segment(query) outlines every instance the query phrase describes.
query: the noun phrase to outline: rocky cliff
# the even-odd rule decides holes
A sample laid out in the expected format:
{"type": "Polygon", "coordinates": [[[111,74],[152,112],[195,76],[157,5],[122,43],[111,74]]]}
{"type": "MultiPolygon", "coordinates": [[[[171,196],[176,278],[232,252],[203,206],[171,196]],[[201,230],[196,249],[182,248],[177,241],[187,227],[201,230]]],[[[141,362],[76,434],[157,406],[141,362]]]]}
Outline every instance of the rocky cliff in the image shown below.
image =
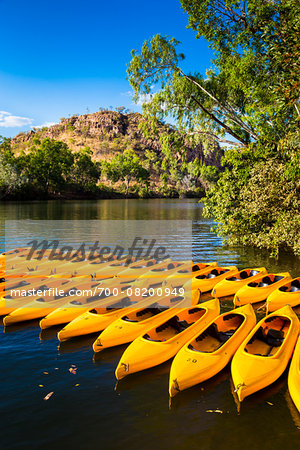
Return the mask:
{"type": "MultiPolygon", "coordinates": [[[[140,113],[123,114],[112,111],[102,111],[91,114],[81,115],[74,115],[68,118],[62,118],[59,123],[48,128],[35,129],[26,133],[21,133],[12,140],[13,147],[17,150],[26,149],[31,143],[34,137],[44,138],[48,137],[65,142],[71,149],[75,151],[88,146],[93,152],[95,159],[110,159],[115,154],[123,150],[128,147],[132,147],[139,155],[142,159],[145,150],[151,150],[160,155],[161,149],[160,137],[162,133],[167,133],[171,135],[176,132],[168,125],[157,123],[157,135],[152,134],[146,138],[141,130],[141,125],[146,121],[140,113]]],[[[220,159],[221,153],[219,148],[214,146],[205,151],[201,143],[195,146],[191,146],[185,142],[186,157],[188,162],[196,158],[200,158],[205,164],[210,165],[220,166],[220,159]]],[[[174,156],[177,160],[181,160],[181,155],[175,151],[174,156]]]]}

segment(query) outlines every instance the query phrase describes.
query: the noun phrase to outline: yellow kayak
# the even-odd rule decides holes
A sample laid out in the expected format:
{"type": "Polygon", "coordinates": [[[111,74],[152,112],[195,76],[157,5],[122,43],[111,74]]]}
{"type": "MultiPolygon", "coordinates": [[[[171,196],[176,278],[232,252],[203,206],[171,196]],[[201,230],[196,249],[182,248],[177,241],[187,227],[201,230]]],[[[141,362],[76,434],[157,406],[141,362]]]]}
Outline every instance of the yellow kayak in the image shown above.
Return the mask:
{"type": "Polygon", "coordinates": [[[223,369],[229,362],[237,349],[247,336],[256,324],[256,317],[252,307],[250,304],[222,314],[215,319],[201,333],[194,337],[180,349],[173,361],[171,368],[169,382],[169,394],[171,398],[181,391],[211,378],[223,369]]]}
{"type": "Polygon", "coordinates": [[[246,397],[266,387],[277,380],[285,370],[292,355],[299,331],[299,322],[297,316],[288,305],[279,310],[270,314],[261,320],[252,331],[239,348],[233,357],[231,369],[232,377],[236,393],[240,402],[246,397]]]}
{"type": "Polygon", "coordinates": [[[102,279],[111,278],[117,276],[121,273],[126,270],[130,272],[130,276],[138,276],[142,268],[142,273],[145,273],[144,267],[149,268],[155,265],[156,261],[152,259],[142,260],[137,261],[135,257],[130,257],[130,261],[127,257],[123,257],[125,258],[119,259],[114,258],[113,260],[107,261],[103,264],[103,261],[86,262],[81,268],[78,272],[77,276],[87,276],[92,275],[98,279],[102,279]]]}
{"type": "Polygon", "coordinates": [[[130,374],[155,366],[164,362],[173,357],[184,344],[194,335],[204,329],[211,320],[219,314],[220,308],[218,299],[214,299],[201,305],[188,308],[174,308],[172,317],[153,328],[147,331],[147,333],[134,340],[124,352],[118,365],[116,371],[116,378],[119,380],[130,374]]]}
{"type": "MultiPolygon", "coordinates": [[[[118,311],[113,311],[109,312],[100,308],[94,307],[96,308],[91,308],[74,319],[69,323],[59,332],[58,337],[60,341],[64,341],[73,337],[97,332],[105,329],[109,325],[124,314],[124,308],[122,308],[118,311]]],[[[145,265],[137,269],[133,266],[118,275],[118,280],[120,277],[120,283],[131,283],[132,291],[133,295],[130,295],[131,302],[138,301],[138,304],[151,303],[154,301],[149,297],[142,297],[138,295],[135,295],[136,290],[140,278],[135,279],[134,274],[140,273],[143,278],[143,270],[145,274],[149,270],[145,265]],[[133,275],[128,276],[129,272],[133,275]]],[[[143,282],[144,289],[148,289],[148,287],[153,282],[153,278],[147,278],[143,282]]],[[[178,279],[181,286],[182,282],[182,278],[175,277],[172,282],[172,290],[177,287],[176,282],[178,279]]],[[[152,269],[162,268],[164,273],[166,265],[165,263],[154,265],[152,269]]],[[[184,268],[179,270],[183,272],[184,268]]],[[[178,276],[182,275],[180,272],[178,276]]],[[[168,280],[169,276],[165,279],[168,280]]],[[[184,264],[182,267],[186,267],[184,264]]],[[[189,262],[188,267],[190,267],[189,262]]]]}
{"type": "Polygon", "coordinates": [[[58,334],[58,339],[62,342],[72,338],[98,332],[102,331],[112,323],[116,321],[119,317],[123,316],[126,311],[130,314],[138,305],[146,305],[153,301],[149,297],[136,301],[133,297],[129,297],[125,294],[120,294],[119,296],[111,298],[108,306],[104,307],[96,307],[85,312],[68,323],[58,334]]]}
{"type": "Polygon", "coordinates": [[[123,293],[125,297],[127,294],[127,289],[133,285],[131,284],[123,284],[123,280],[116,277],[99,281],[93,279],[86,281],[89,285],[85,289],[81,288],[82,295],[73,295],[71,300],[67,301],[63,306],[57,308],[41,320],[40,325],[41,329],[45,329],[54,326],[64,324],[70,322],[82,314],[94,308],[102,307],[102,303],[109,298],[112,300],[118,295],[123,293]],[[112,294],[116,291],[116,295],[112,294]]]}
{"type": "Polygon", "coordinates": [[[131,342],[138,337],[143,334],[149,329],[154,328],[174,315],[173,307],[177,306],[184,301],[184,297],[180,296],[174,296],[162,298],[157,296],[156,298],[151,300],[152,303],[143,307],[139,307],[129,311],[124,310],[122,316],[121,316],[107,327],[96,340],[93,345],[94,352],[98,352],[106,348],[107,348],[131,342]]]}
{"type": "Polygon", "coordinates": [[[289,392],[293,401],[299,412],[300,412],[300,338],[298,338],[293,357],[291,363],[288,376],[288,386],[289,392]]]}
{"type": "Polygon", "coordinates": [[[267,274],[267,269],[263,267],[259,268],[255,268],[251,269],[251,268],[244,269],[229,276],[227,276],[223,280],[216,284],[212,292],[213,296],[220,299],[226,297],[232,297],[240,288],[244,286],[250,282],[254,281],[259,278],[263,275],[267,274]]]}
{"type": "Polygon", "coordinates": [[[265,275],[247,284],[239,290],[237,292],[234,297],[234,302],[235,306],[241,306],[248,303],[255,303],[265,301],[270,294],[279,287],[283,285],[288,281],[292,279],[291,275],[287,271],[286,273],[270,274],[265,275]]]}
{"type": "Polygon", "coordinates": [[[239,271],[236,266],[227,266],[225,267],[219,267],[209,268],[201,273],[197,275],[192,278],[192,289],[193,291],[197,290],[199,293],[199,299],[203,295],[211,292],[215,285],[227,277],[228,277],[239,271]]]}
{"type": "Polygon", "coordinates": [[[266,306],[268,312],[271,312],[281,308],[288,303],[292,307],[297,307],[300,303],[300,277],[294,279],[289,281],[285,284],[281,286],[274,291],[268,296],[266,306]]]}
{"type": "Polygon", "coordinates": [[[210,263],[198,263],[191,265],[190,263],[181,269],[181,266],[178,270],[166,277],[162,285],[166,287],[183,287],[191,291],[192,287],[193,277],[197,276],[207,272],[209,270],[214,268],[218,266],[217,262],[210,263]]]}
{"type": "Polygon", "coordinates": [[[24,279],[22,278],[12,279],[3,283],[3,288],[4,290],[0,292],[0,315],[5,315],[10,313],[16,309],[20,307],[25,305],[31,301],[34,294],[34,290],[45,289],[52,287],[50,286],[56,287],[57,283],[50,278],[40,277],[39,279],[38,277],[33,279],[24,279]]]}
{"type": "Polygon", "coordinates": [[[44,317],[52,312],[60,306],[65,305],[67,300],[73,297],[69,296],[78,289],[83,290],[93,290],[95,287],[100,286],[101,282],[99,281],[74,278],[67,279],[57,278],[48,278],[46,283],[39,287],[40,291],[45,291],[38,295],[31,296],[21,302],[18,298],[16,301],[10,300],[6,300],[6,307],[16,306],[3,320],[5,326],[11,325],[17,323],[44,317]]]}

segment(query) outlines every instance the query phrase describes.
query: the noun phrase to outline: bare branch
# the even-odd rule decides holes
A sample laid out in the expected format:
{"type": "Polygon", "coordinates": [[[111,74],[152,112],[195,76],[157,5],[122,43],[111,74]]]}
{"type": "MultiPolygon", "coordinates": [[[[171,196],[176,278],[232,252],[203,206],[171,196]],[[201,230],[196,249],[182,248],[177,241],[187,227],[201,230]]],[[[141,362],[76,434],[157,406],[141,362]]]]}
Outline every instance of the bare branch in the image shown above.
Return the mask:
{"type": "Polygon", "coordinates": [[[195,97],[191,96],[192,100],[195,101],[205,114],[206,114],[213,120],[217,123],[233,137],[243,144],[246,148],[247,144],[247,143],[236,134],[230,127],[223,122],[219,120],[216,116],[205,108],[195,97]]]}

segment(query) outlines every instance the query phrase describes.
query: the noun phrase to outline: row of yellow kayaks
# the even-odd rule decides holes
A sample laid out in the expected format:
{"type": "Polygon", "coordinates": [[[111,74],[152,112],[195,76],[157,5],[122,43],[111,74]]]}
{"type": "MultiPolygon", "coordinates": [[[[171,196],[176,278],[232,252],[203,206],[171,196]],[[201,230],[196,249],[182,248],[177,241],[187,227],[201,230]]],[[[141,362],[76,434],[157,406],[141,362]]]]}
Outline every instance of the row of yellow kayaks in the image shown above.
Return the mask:
{"type": "MultiPolygon", "coordinates": [[[[288,273],[268,274],[265,268],[247,269],[240,271],[234,266],[218,267],[216,263],[207,264],[177,263],[168,260],[158,264],[152,260],[133,262],[128,266],[118,260],[98,262],[93,277],[77,277],[78,265],[72,272],[73,278],[64,278],[65,273],[71,273],[66,262],[59,266],[59,277],[56,270],[51,275],[46,256],[44,261],[32,262],[26,273],[24,260],[18,261],[27,252],[19,251],[10,270],[22,270],[22,279],[10,279],[0,286],[3,304],[0,313],[7,314],[4,318],[5,325],[41,317],[41,328],[68,323],[57,335],[61,341],[74,337],[104,330],[93,344],[94,352],[118,345],[132,342],[123,354],[116,370],[117,379],[162,363],[174,357],[170,373],[169,392],[171,397],[179,392],[214,376],[232,360],[232,378],[239,401],[274,382],[285,370],[293,352],[299,332],[299,320],[289,305],[268,315],[256,325],[256,318],[251,303],[266,301],[269,312],[288,302],[293,307],[300,303],[300,278],[293,279],[288,273]],[[74,301],[68,297],[68,289],[79,288],[89,291],[98,286],[123,289],[133,287],[148,288],[167,287],[173,290],[185,287],[184,295],[172,294],[165,296],[141,297],[138,301],[127,295],[82,296],[74,301]],[[16,283],[21,283],[22,287],[29,290],[34,286],[54,289],[51,300],[39,297],[28,303],[28,298],[10,299],[7,293],[16,283]],[[233,297],[235,306],[244,305],[220,315],[220,304],[218,298],[233,297]],[[55,290],[67,286],[65,299],[56,298],[55,290]],[[208,293],[217,298],[198,304],[208,293]],[[48,275],[41,274],[44,267],[48,267],[48,275]],[[34,273],[33,279],[27,278],[28,271],[34,273]]],[[[291,364],[288,380],[289,389],[295,405],[300,409],[300,343],[298,342],[291,364]]]]}
{"type": "MultiPolygon", "coordinates": [[[[89,278],[76,276],[70,278],[50,276],[29,278],[25,277],[10,279],[0,285],[0,291],[2,288],[2,296],[0,302],[0,315],[9,314],[3,319],[6,326],[17,322],[45,317],[41,322],[41,327],[45,328],[55,325],[67,323],[84,313],[88,313],[84,318],[84,326],[88,331],[94,322],[100,321],[99,315],[110,312],[145,300],[145,296],[134,295],[134,300],[128,297],[128,288],[132,288],[136,294],[138,289],[141,294],[145,291],[160,286],[171,293],[181,288],[191,276],[192,272],[199,273],[211,265],[207,264],[192,265],[192,262],[174,262],[167,260],[157,264],[154,260],[148,260],[134,262],[124,267],[124,261],[110,261],[97,264],[97,274],[89,278]],[[20,289],[28,293],[34,289],[48,290],[47,296],[37,295],[32,297],[28,295],[11,298],[10,291],[20,289]],[[82,294],[74,297],[68,294],[78,288],[82,294]],[[56,294],[62,288],[65,296],[61,297],[56,294]],[[108,295],[116,290],[120,295],[108,295]],[[97,289],[97,294],[90,294],[97,289]],[[105,292],[98,295],[100,290],[105,292]],[[105,271],[105,278],[102,277],[105,271]]],[[[103,329],[101,325],[96,331],[103,329]]],[[[78,329],[79,335],[84,333],[78,329]]],[[[213,262],[211,268],[217,265],[213,262]]],[[[114,313],[109,317],[116,317],[114,313]]]]}
{"type": "MultiPolygon", "coordinates": [[[[231,369],[235,392],[240,402],[246,397],[268,386],[278,379],[286,369],[293,352],[299,333],[299,320],[289,305],[284,307],[278,311],[270,314],[257,323],[253,307],[249,304],[219,315],[219,301],[214,299],[192,308],[177,308],[170,314],[150,328],[141,326],[141,321],[136,322],[136,312],[124,316],[113,323],[101,334],[94,344],[94,351],[134,340],[124,352],[116,369],[116,378],[119,380],[130,374],[155,366],[175,357],[171,366],[169,382],[169,394],[172,398],[179,392],[204,381],[219,373],[232,359],[231,369]],[[136,338],[138,331],[142,333],[136,338]]],[[[292,399],[300,412],[300,338],[289,370],[288,384],[292,399]]]]}
{"type": "MultiPolygon", "coordinates": [[[[82,278],[86,277],[90,280],[91,274],[94,281],[102,282],[106,279],[117,276],[123,279],[124,283],[129,282],[139,283],[136,278],[157,278],[162,274],[162,278],[171,277],[185,279],[184,288],[193,293],[193,302],[196,303],[207,295],[222,299],[228,297],[233,297],[234,306],[241,306],[248,303],[266,302],[267,311],[271,312],[289,303],[293,307],[300,303],[300,277],[293,280],[289,273],[268,274],[266,268],[244,269],[240,271],[234,266],[218,267],[216,263],[194,265],[190,262],[185,264],[185,269],[180,274],[180,263],[169,262],[170,268],[166,270],[166,261],[158,264],[153,260],[141,261],[137,264],[133,263],[125,266],[125,261],[96,261],[92,262],[82,261],[49,261],[49,251],[44,253],[42,259],[38,251],[28,262],[26,258],[26,253],[24,249],[18,249],[17,253],[11,255],[6,265],[10,278],[4,283],[0,283],[0,292],[7,291],[19,283],[28,284],[28,289],[43,283],[47,278],[47,285],[55,287],[70,281],[70,278],[82,278]],[[174,270],[177,266],[178,270],[174,270]]],[[[14,302],[6,300],[5,305],[9,314],[15,308],[14,302]]],[[[24,307],[28,302],[28,297],[19,299],[18,307],[24,307]]],[[[51,301],[49,308],[53,307],[53,300],[57,301],[62,299],[48,297],[47,302],[51,301]]],[[[87,280],[81,279],[82,284],[85,280],[88,286],[87,280]]],[[[62,306],[67,302],[61,301],[62,306]]],[[[40,308],[41,299],[38,304],[40,308]]],[[[2,312],[0,303],[0,313],[2,312]]],[[[150,281],[147,286],[151,285],[150,281]]]]}

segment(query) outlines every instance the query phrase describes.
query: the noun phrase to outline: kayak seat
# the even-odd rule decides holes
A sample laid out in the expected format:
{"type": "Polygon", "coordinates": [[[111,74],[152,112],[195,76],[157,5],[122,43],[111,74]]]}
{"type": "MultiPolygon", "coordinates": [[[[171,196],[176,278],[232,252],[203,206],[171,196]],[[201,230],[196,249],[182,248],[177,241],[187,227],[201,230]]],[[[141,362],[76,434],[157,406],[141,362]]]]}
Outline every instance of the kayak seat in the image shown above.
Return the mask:
{"type": "Polygon", "coordinates": [[[278,276],[278,275],[274,277],[274,282],[273,280],[274,283],[279,281],[283,279],[283,276],[278,276]]]}
{"type": "Polygon", "coordinates": [[[267,333],[266,339],[266,343],[272,347],[278,347],[282,345],[284,339],[284,335],[283,331],[277,330],[270,328],[267,333]]]}
{"type": "Polygon", "coordinates": [[[246,272],[248,271],[244,271],[240,272],[240,278],[243,279],[247,279],[250,275],[246,272]]]}
{"type": "Polygon", "coordinates": [[[223,317],[223,321],[231,320],[232,319],[237,317],[237,314],[233,313],[232,314],[228,314],[223,317]]]}
{"type": "Polygon", "coordinates": [[[171,298],[170,303],[171,301],[171,303],[180,301],[184,299],[184,297],[179,296],[171,298]]]}
{"type": "Polygon", "coordinates": [[[262,282],[267,284],[268,285],[272,284],[272,281],[270,277],[268,276],[264,277],[263,276],[262,282]]]}
{"type": "Polygon", "coordinates": [[[157,308],[153,307],[153,308],[148,307],[150,308],[145,308],[140,311],[139,310],[136,314],[137,317],[140,317],[148,313],[153,313],[153,311],[157,308]]]}
{"type": "Polygon", "coordinates": [[[149,335],[147,334],[146,333],[143,337],[144,339],[155,342],[161,342],[161,340],[159,339],[151,339],[149,335]]]}
{"type": "Polygon", "coordinates": [[[122,320],[130,322],[136,322],[138,321],[134,319],[130,319],[128,316],[124,316],[122,319],[122,320]]]}
{"type": "Polygon", "coordinates": [[[291,286],[290,291],[291,292],[295,292],[300,291],[300,288],[299,288],[295,286],[291,286]]]}
{"type": "Polygon", "coordinates": [[[292,281],[291,285],[290,292],[293,292],[300,291],[300,282],[297,278],[296,280],[292,281]]]}
{"type": "Polygon", "coordinates": [[[258,282],[258,287],[265,287],[269,286],[270,283],[266,283],[260,282],[259,284],[258,282]]]}
{"type": "Polygon", "coordinates": [[[240,279],[236,277],[232,277],[227,279],[230,281],[239,281],[240,279]]]}
{"type": "Polygon", "coordinates": [[[188,313],[189,314],[193,314],[199,311],[199,308],[193,308],[189,310],[188,313]]]}
{"type": "Polygon", "coordinates": [[[253,276],[259,274],[259,271],[253,270],[251,270],[249,276],[253,276]]]}
{"type": "Polygon", "coordinates": [[[283,286],[279,287],[279,289],[281,292],[285,292],[289,291],[289,288],[286,286],[283,286]]]}
{"type": "Polygon", "coordinates": [[[208,274],[206,278],[211,279],[211,278],[215,278],[217,275],[211,273],[209,274],[208,274]]]}
{"type": "Polygon", "coordinates": [[[220,340],[222,344],[226,342],[226,341],[232,337],[236,330],[237,329],[230,329],[232,330],[228,330],[225,332],[220,331],[219,334],[219,340],[220,340]]]}

